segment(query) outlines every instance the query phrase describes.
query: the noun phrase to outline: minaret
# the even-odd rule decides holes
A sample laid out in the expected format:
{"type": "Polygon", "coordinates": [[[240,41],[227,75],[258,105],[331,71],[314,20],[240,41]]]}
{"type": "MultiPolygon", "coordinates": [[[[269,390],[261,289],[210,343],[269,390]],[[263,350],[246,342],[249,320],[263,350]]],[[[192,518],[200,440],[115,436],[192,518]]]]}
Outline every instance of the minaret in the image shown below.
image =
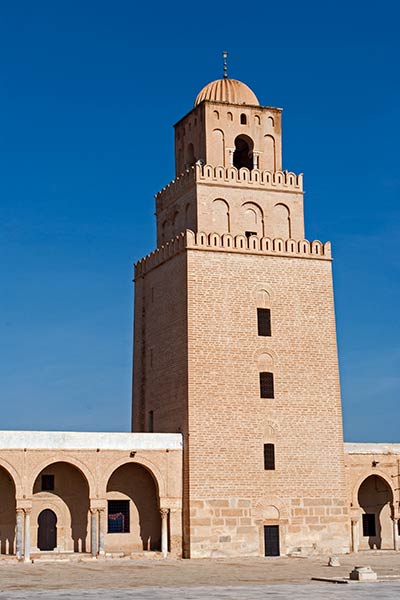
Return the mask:
{"type": "Polygon", "coordinates": [[[156,195],[157,250],[137,263],[135,271],[135,299],[133,431],[182,432],[184,439],[184,499],[183,512],[184,556],[212,556],[276,555],[296,551],[342,552],[349,549],[349,537],[343,457],[342,423],[331,268],[330,244],[304,240],[302,176],[282,170],[281,133],[281,109],[261,105],[253,91],[242,82],[224,77],[205,86],[197,96],[193,109],[175,125],[176,178],[156,195]]]}

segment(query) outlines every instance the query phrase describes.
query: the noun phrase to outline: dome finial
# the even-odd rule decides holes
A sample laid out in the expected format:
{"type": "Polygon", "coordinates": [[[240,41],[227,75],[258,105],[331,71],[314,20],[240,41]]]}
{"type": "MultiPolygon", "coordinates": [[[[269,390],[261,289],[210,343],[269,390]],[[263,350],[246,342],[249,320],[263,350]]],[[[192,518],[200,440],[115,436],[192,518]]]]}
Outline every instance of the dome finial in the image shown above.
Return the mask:
{"type": "Polygon", "coordinates": [[[228,72],[227,61],[228,53],[225,49],[222,54],[223,56],[223,78],[226,79],[228,78],[228,72]]]}

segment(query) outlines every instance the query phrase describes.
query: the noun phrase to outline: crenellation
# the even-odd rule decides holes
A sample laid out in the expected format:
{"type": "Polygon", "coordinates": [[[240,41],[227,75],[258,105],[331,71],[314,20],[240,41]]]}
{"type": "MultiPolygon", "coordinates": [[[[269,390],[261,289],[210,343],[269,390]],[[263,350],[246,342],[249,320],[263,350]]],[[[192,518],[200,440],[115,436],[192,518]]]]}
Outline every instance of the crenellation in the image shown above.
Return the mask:
{"type": "Polygon", "coordinates": [[[163,210],[172,203],[173,203],[193,184],[208,184],[212,183],[230,187],[236,184],[245,189],[254,189],[252,188],[286,191],[303,193],[303,174],[296,175],[295,173],[286,171],[260,171],[256,169],[250,170],[246,168],[242,168],[238,169],[234,166],[226,167],[208,165],[202,165],[197,163],[174,179],[155,195],[157,212],[163,210]]]}
{"type": "Polygon", "coordinates": [[[234,236],[228,234],[220,235],[216,233],[194,232],[189,229],[167,242],[162,246],[140,260],[135,265],[135,279],[143,275],[171,258],[187,249],[197,250],[195,249],[229,252],[239,252],[249,254],[256,254],[288,256],[326,260],[331,260],[331,246],[330,242],[323,243],[318,240],[310,242],[306,240],[296,241],[291,239],[287,240],[280,239],[260,238],[253,236],[249,238],[240,235],[234,236]]]}

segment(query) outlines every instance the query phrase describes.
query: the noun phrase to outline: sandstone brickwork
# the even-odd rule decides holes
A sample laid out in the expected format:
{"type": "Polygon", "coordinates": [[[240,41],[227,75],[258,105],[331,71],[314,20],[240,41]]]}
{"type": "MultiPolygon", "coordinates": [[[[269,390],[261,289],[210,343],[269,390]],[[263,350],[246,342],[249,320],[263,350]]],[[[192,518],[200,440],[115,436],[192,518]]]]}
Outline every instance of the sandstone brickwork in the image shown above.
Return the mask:
{"type": "Polygon", "coordinates": [[[280,553],[341,552],[349,549],[349,519],[344,464],[341,406],[337,355],[330,244],[304,241],[303,195],[302,176],[281,170],[281,110],[259,106],[256,96],[243,84],[221,80],[201,90],[194,109],[176,125],[176,179],[156,196],[158,249],[135,266],[135,363],[132,423],[137,430],[145,431],[148,419],[157,431],[178,431],[184,433],[184,554],[190,557],[268,554],[265,527],[278,527],[280,553]],[[258,335],[257,309],[269,309],[272,335],[258,335]],[[275,454],[272,467],[263,463],[267,446],[275,454]],[[261,377],[273,390],[261,391],[261,377]]]}

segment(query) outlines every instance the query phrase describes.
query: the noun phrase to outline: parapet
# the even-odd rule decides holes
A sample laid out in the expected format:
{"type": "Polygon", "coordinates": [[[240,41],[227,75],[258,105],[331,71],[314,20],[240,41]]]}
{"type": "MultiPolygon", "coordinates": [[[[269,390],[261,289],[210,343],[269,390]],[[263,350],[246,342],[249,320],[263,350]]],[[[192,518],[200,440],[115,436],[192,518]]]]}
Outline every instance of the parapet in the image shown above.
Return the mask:
{"type": "Polygon", "coordinates": [[[135,264],[135,279],[142,276],[151,270],[187,249],[194,250],[241,253],[249,254],[304,258],[323,260],[331,260],[331,246],[330,242],[323,243],[317,240],[312,241],[304,240],[297,241],[292,239],[284,240],[280,238],[275,239],[253,236],[248,238],[243,235],[238,235],[210,233],[200,232],[196,233],[187,229],[135,264]]]}
{"type": "Polygon", "coordinates": [[[296,175],[295,173],[286,171],[262,171],[255,169],[251,171],[246,168],[237,169],[236,167],[214,167],[210,165],[202,165],[197,163],[176,178],[155,195],[157,209],[161,209],[164,206],[168,205],[171,200],[175,200],[194,183],[212,183],[231,187],[237,184],[246,188],[286,191],[302,193],[303,189],[303,174],[296,175]]]}

